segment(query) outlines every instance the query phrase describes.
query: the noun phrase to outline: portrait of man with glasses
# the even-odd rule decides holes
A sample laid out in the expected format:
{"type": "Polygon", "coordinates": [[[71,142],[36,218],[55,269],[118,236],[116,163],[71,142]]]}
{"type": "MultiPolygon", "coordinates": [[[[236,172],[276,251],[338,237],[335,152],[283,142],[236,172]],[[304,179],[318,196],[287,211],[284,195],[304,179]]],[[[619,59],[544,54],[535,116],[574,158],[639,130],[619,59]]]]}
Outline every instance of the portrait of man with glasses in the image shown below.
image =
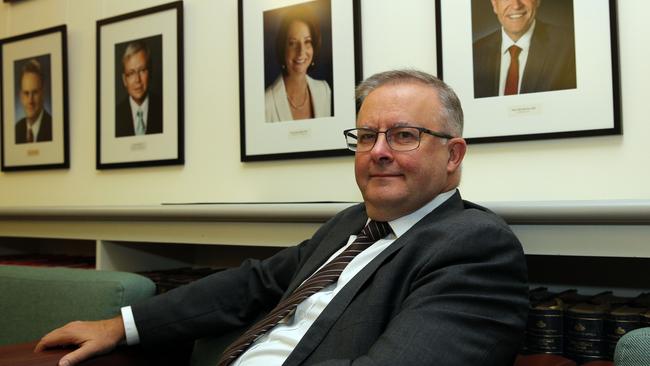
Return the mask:
{"type": "MultiPolygon", "coordinates": [[[[154,83],[152,81],[154,72],[159,71],[162,67],[154,67],[153,55],[148,43],[162,43],[162,36],[156,36],[146,39],[136,40],[116,45],[116,54],[121,56],[118,61],[119,77],[116,87],[116,101],[120,101],[116,107],[116,114],[115,137],[121,137],[154,134],[163,133],[163,119],[161,93],[162,87],[162,82],[154,83]],[[117,51],[123,49],[122,53],[117,51]]],[[[156,55],[156,64],[161,65],[160,55],[156,55]]]]}

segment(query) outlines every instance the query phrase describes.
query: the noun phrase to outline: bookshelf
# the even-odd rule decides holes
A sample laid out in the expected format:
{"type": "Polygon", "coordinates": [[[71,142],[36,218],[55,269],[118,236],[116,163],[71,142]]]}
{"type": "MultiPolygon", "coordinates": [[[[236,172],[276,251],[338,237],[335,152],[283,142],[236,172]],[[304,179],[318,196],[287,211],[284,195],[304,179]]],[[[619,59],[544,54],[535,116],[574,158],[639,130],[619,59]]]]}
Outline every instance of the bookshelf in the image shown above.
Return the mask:
{"type": "MultiPolygon", "coordinates": [[[[0,207],[0,254],[29,252],[86,254],[96,256],[96,269],[108,270],[140,271],[171,268],[181,266],[221,266],[236,265],[242,259],[248,257],[266,257],[286,246],[294,245],[307,238],[324,222],[338,212],[355,203],[349,202],[332,203],[264,203],[184,204],[137,206],[0,207]]],[[[527,255],[550,262],[555,258],[573,258],[575,263],[568,262],[568,267],[579,266],[585,257],[605,258],[603,263],[622,263],[650,259],[650,201],[622,200],[613,201],[485,202],[481,203],[506,219],[521,240],[527,255]]],[[[628,279],[623,276],[617,283],[626,288],[628,279]]]]}

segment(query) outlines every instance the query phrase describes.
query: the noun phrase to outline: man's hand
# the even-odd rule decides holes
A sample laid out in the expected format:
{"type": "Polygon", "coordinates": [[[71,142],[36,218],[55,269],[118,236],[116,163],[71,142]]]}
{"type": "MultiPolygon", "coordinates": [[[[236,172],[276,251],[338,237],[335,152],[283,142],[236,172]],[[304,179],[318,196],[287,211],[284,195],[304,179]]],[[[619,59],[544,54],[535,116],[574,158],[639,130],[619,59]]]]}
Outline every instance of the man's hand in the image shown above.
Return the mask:
{"type": "Polygon", "coordinates": [[[113,350],[125,337],[124,325],[121,316],[107,320],[93,321],[78,321],[72,322],[45,335],[36,346],[34,352],[39,352],[51,347],[73,345],[79,346],[79,348],[61,358],[58,365],[61,366],[71,366],[97,355],[107,353],[113,350]]]}

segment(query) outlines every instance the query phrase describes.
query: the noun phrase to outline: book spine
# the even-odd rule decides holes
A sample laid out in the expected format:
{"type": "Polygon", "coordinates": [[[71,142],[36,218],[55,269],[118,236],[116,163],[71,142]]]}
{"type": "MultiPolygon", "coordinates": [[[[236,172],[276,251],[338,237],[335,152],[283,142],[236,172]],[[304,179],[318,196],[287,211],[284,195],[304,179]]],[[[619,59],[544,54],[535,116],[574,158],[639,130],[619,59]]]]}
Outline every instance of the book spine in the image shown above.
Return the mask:
{"type": "Polygon", "coordinates": [[[642,326],[640,313],[640,309],[638,312],[630,314],[617,314],[614,312],[607,314],[605,320],[604,327],[606,338],[605,352],[608,360],[613,360],[614,353],[616,344],[621,337],[629,332],[642,326]]]}
{"type": "Polygon", "coordinates": [[[569,310],[566,317],[566,334],[565,355],[579,363],[583,363],[587,360],[601,359],[605,358],[604,313],[596,313],[598,312],[586,313],[569,310]]]}
{"type": "Polygon", "coordinates": [[[532,308],[529,313],[526,334],[525,351],[528,353],[539,353],[556,354],[560,355],[564,353],[563,320],[563,311],[560,309],[546,309],[532,308]]]}

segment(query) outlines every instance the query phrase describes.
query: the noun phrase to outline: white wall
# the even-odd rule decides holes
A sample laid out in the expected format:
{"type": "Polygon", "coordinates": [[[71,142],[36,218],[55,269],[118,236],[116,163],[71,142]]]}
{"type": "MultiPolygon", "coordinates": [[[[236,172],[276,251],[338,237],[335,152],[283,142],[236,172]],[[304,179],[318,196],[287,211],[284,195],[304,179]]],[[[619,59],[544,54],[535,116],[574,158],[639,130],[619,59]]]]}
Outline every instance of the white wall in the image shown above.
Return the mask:
{"type": "MultiPolygon", "coordinates": [[[[152,0],[26,0],[12,4],[0,3],[0,38],[63,24],[68,25],[71,161],[70,170],[0,173],[0,206],[43,205],[154,204],[164,202],[311,201],[357,201],[361,199],[354,182],[352,157],[348,157],[245,163],[239,161],[239,133],[237,0],[185,0],[185,165],[102,171],[95,170],[95,30],[96,20],[168,2],[152,0]]],[[[616,136],[470,145],[464,168],[464,178],[461,188],[465,197],[477,201],[605,199],[648,199],[650,195],[650,122],[645,112],[649,97],[650,70],[648,66],[650,30],[646,21],[650,3],[645,0],[625,0],[618,3],[622,100],[623,136],[616,136]]],[[[365,74],[397,67],[415,67],[436,73],[434,0],[363,0],[362,8],[365,74]]]]}

